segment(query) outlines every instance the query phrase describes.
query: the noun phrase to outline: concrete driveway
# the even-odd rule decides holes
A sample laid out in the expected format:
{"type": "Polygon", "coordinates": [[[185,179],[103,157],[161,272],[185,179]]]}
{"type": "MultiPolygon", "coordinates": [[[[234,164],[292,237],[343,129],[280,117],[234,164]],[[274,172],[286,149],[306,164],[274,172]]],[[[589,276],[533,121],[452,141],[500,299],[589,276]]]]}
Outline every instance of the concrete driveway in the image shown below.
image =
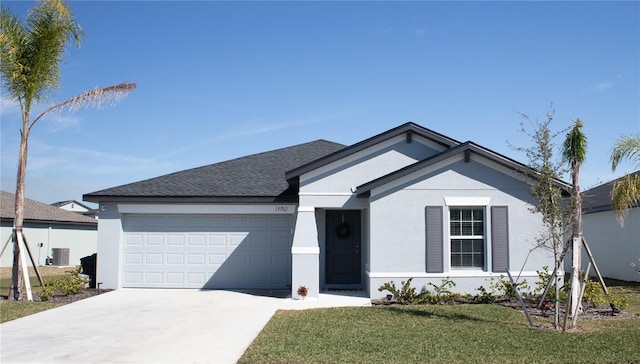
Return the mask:
{"type": "Polygon", "coordinates": [[[227,291],[214,291],[158,289],[120,289],[0,325],[0,362],[5,363],[214,363],[236,363],[277,309],[300,309],[337,306],[361,306],[370,304],[368,298],[320,294],[319,298],[300,301],[227,291]]]}

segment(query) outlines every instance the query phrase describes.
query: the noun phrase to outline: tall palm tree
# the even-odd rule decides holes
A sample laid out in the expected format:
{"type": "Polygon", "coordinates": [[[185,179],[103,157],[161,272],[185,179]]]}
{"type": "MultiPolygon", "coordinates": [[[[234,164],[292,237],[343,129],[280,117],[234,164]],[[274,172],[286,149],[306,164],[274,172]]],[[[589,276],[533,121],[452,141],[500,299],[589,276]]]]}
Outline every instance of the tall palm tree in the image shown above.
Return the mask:
{"type": "Polygon", "coordinates": [[[563,144],[562,153],[564,159],[570,164],[571,170],[573,190],[572,191],[573,208],[572,237],[573,245],[572,243],[573,259],[572,270],[571,295],[572,303],[570,309],[570,316],[574,317],[577,313],[580,302],[579,301],[581,260],[582,240],[582,200],[580,192],[579,181],[580,168],[586,157],[587,145],[587,139],[582,130],[583,124],[580,119],[576,119],[573,126],[567,135],[563,144]]]}
{"type": "Polygon", "coordinates": [[[110,99],[122,97],[135,88],[135,84],[127,83],[87,92],[48,108],[32,121],[31,116],[32,107],[44,98],[60,84],[60,65],[67,43],[74,42],[78,47],[84,34],[67,5],[61,0],[40,0],[31,10],[24,23],[7,9],[3,7],[0,13],[0,49],[2,53],[0,60],[0,73],[3,87],[6,91],[6,95],[18,102],[21,109],[22,124],[16,181],[15,212],[13,227],[14,253],[12,277],[12,294],[8,295],[13,299],[21,299],[23,280],[21,274],[22,256],[21,246],[24,239],[23,229],[24,213],[24,196],[28,149],[28,138],[34,125],[51,110],[68,108],[69,109],[98,105],[110,99]]]}
{"type": "MultiPolygon", "coordinates": [[[[611,194],[613,206],[616,212],[619,222],[623,225],[625,212],[631,207],[638,205],[640,202],[640,173],[637,172],[628,174],[614,183],[611,194]]],[[[640,134],[633,136],[624,136],[618,139],[615,144],[611,156],[611,167],[614,172],[622,160],[626,160],[637,163],[635,169],[640,171],[640,134]]]]}

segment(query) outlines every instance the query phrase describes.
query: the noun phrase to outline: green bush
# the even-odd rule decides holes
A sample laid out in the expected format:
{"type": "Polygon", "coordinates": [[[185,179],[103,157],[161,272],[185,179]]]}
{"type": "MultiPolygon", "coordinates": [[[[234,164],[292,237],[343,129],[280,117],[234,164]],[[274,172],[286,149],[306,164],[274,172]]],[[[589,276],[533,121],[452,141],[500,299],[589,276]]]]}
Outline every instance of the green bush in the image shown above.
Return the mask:
{"type": "Polygon", "coordinates": [[[430,282],[427,284],[434,288],[435,293],[433,294],[427,290],[417,294],[416,288],[411,286],[412,278],[410,278],[406,281],[401,281],[401,286],[398,290],[394,281],[386,282],[377,289],[380,291],[386,291],[390,292],[394,301],[401,304],[435,304],[452,303],[456,295],[449,290],[456,285],[452,280],[446,279],[442,279],[442,284],[437,285],[430,282]]]}
{"type": "Polygon", "coordinates": [[[496,281],[492,277],[490,287],[492,291],[497,292],[510,299],[517,299],[516,291],[516,287],[518,290],[518,292],[525,292],[529,287],[526,279],[521,282],[514,284],[502,274],[496,281]]]}
{"type": "Polygon", "coordinates": [[[389,291],[392,295],[394,300],[398,302],[403,304],[414,303],[418,296],[415,287],[411,287],[411,282],[414,278],[410,278],[406,281],[401,281],[401,288],[397,289],[394,281],[387,282],[382,285],[378,288],[378,291],[389,291]]]}
{"type": "Polygon", "coordinates": [[[476,289],[481,293],[479,293],[474,296],[470,298],[473,302],[485,304],[494,303],[497,299],[496,295],[492,292],[487,291],[487,289],[483,286],[481,286],[476,289]]]}
{"type": "MultiPolygon", "coordinates": [[[[544,266],[542,270],[537,272],[539,278],[534,289],[533,294],[538,296],[542,294],[549,281],[551,278],[551,274],[548,270],[548,266],[544,266]]],[[[561,288],[560,286],[559,299],[561,303],[566,302],[566,298],[568,293],[570,289],[570,282],[566,281],[561,288]]],[[[555,293],[556,285],[555,280],[550,286],[547,292],[546,298],[553,301],[555,293]]]]}
{"type": "Polygon", "coordinates": [[[59,278],[51,278],[46,280],[45,284],[40,293],[41,300],[46,301],[50,299],[55,293],[59,292],[61,295],[66,296],[78,293],[83,290],[88,282],[88,279],[81,277],[81,267],[77,267],[73,270],[68,272],[69,274],[59,278]]]}
{"type": "Polygon", "coordinates": [[[629,305],[629,301],[627,297],[623,295],[618,293],[610,292],[607,295],[603,290],[600,283],[592,280],[588,278],[585,282],[585,287],[582,302],[585,303],[589,303],[595,306],[601,305],[614,304],[617,308],[621,309],[625,309],[629,305]]]}

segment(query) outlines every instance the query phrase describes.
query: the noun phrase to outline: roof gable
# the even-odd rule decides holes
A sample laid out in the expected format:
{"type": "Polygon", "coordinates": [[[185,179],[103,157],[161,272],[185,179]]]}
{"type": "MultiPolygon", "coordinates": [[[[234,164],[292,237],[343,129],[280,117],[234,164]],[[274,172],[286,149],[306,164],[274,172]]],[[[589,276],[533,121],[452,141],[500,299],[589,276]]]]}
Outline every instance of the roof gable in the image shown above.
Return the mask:
{"type": "MultiPolygon", "coordinates": [[[[33,200],[25,198],[24,203],[24,217],[25,221],[56,222],[90,225],[97,225],[97,220],[74,212],[64,210],[60,208],[33,200]]],[[[3,219],[13,220],[15,216],[15,194],[4,191],[0,191],[0,217],[3,219]]]]}
{"type": "Polygon", "coordinates": [[[187,202],[276,202],[297,201],[297,196],[284,178],[286,171],[307,163],[344,148],[344,145],[324,140],[312,142],[243,157],[201,167],[195,168],[91,193],[84,195],[84,200],[93,202],[126,200],[133,202],[156,201],[187,202]]]}
{"type": "Polygon", "coordinates": [[[405,134],[408,142],[410,141],[414,134],[436,143],[448,149],[461,143],[455,140],[421,126],[414,123],[409,122],[357,143],[314,161],[291,170],[286,173],[286,179],[291,182],[304,174],[321,167],[354,154],[382,142],[400,135],[405,134]]]}
{"type": "MultiPolygon", "coordinates": [[[[465,161],[469,161],[470,153],[473,153],[530,178],[537,178],[538,174],[536,171],[525,165],[503,155],[480,146],[472,142],[468,141],[467,142],[451,148],[441,153],[403,168],[391,173],[357,187],[355,192],[358,197],[368,197],[373,189],[377,188],[403,177],[416,172],[459,154],[462,154],[465,161]]],[[[568,194],[570,187],[568,184],[560,180],[556,180],[556,185],[561,188],[568,194]]]]}
{"type": "Polygon", "coordinates": [[[61,201],[53,203],[51,205],[59,208],[63,208],[67,206],[68,205],[75,205],[80,207],[86,211],[84,212],[92,210],[91,208],[84,204],[75,200],[67,200],[65,201],[61,201]]]}

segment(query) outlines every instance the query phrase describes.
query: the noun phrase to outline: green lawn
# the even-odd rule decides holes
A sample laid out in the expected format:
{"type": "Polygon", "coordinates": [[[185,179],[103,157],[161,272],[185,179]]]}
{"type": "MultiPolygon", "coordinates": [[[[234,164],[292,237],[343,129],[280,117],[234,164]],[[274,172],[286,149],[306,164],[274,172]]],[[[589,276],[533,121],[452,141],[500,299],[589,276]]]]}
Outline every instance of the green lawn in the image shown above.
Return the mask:
{"type": "MultiPolygon", "coordinates": [[[[530,328],[524,314],[516,310],[498,305],[426,305],[422,306],[385,306],[320,309],[301,311],[278,311],[266,326],[241,359],[241,363],[269,362],[360,362],[412,363],[429,362],[453,363],[481,362],[510,363],[577,363],[581,362],[610,363],[640,363],[640,318],[620,319],[578,320],[578,331],[564,333],[546,329],[530,328]]],[[[628,293],[631,303],[627,311],[640,313],[640,287],[636,286],[610,288],[628,293]]]]}
{"type": "MultiPolygon", "coordinates": [[[[2,301],[0,304],[0,323],[12,320],[63,305],[63,303],[40,302],[12,301],[2,301]]],[[[68,272],[72,268],[43,267],[39,268],[43,279],[59,278],[69,274],[68,272]]],[[[11,285],[11,273],[10,268],[2,268],[0,282],[0,294],[4,296],[8,296],[11,285]]],[[[33,293],[39,293],[42,288],[32,268],[29,268],[30,274],[30,282],[33,293]]]]}

